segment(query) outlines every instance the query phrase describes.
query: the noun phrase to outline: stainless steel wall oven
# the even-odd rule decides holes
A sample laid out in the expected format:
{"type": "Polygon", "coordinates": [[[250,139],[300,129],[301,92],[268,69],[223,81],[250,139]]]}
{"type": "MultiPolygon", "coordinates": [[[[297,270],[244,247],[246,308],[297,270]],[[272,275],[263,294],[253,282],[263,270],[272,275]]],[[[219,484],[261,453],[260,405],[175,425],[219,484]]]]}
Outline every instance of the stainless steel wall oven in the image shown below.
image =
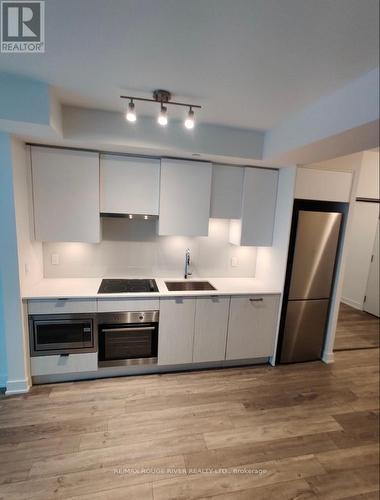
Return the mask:
{"type": "Polygon", "coordinates": [[[99,367],[132,365],[135,364],[152,364],[157,363],[158,343],[158,327],[159,311],[146,311],[142,312],[97,313],[99,348],[99,367]]]}

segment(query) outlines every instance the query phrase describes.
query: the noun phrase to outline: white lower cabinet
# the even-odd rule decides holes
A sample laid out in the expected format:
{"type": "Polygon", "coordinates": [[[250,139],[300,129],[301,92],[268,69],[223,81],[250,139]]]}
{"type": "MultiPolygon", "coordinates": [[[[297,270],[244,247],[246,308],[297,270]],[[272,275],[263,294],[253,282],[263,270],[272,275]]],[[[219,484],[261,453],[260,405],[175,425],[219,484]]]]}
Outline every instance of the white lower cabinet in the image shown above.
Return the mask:
{"type": "Polygon", "coordinates": [[[279,306],[279,295],[271,295],[259,296],[253,295],[232,297],[213,296],[193,298],[180,297],[172,298],[164,298],[160,300],[160,314],[158,356],[158,364],[163,365],[206,362],[229,360],[249,359],[269,357],[274,354],[274,348],[279,306]]]}
{"type": "Polygon", "coordinates": [[[159,340],[158,345],[158,365],[164,365],[190,363],[192,362],[194,331],[194,327],[196,300],[195,298],[175,297],[177,298],[164,298],[160,300],[159,340]]]}
{"type": "Polygon", "coordinates": [[[66,356],[57,355],[41,356],[31,357],[31,376],[51,375],[71,373],[96,371],[98,368],[98,356],[97,351],[93,353],[86,353],[70,354],[66,356]]]}
{"type": "Polygon", "coordinates": [[[226,359],[230,360],[269,357],[274,354],[274,349],[279,303],[279,295],[272,295],[258,296],[249,296],[231,297],[226,354],[226,359]]]}
{"type": "Polygon", "coordinates": [[[216,361],[224,360],[225,356],[229,309],[230,297],[212,296],[214,297],[204,297],[196,299],[196,306],[193,353],[193,363],[201,362],[216,361]]]}
{"type": "Polygon", "coordinates": [[[208,297],[192,298],[178,297],[171,299],[161,299],[160,306],[159,341],[158,350],[158,363],[161,365],[203,362],[225,360],[226,340],[230,297],[208,297]]]}

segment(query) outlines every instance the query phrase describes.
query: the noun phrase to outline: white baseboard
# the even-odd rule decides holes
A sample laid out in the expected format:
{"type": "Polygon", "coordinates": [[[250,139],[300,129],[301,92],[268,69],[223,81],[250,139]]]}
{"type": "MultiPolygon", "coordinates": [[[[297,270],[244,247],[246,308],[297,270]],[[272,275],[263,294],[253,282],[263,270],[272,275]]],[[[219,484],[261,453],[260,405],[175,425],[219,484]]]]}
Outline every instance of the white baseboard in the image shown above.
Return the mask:
{"type": "Polygon", "coordinates": [[[330,353],[324,353],[322,357],[322,361],[327,364],[335,363],[334,362],[334,353],[332,352],[328,352],[330,353]]]}
{"type": "Polygon", "coordinates": [[[342,297],[341,298],[341,302],[342,302],[347,305],[359,310],[363,310],[363,304],[361,304],[348,298],[342,297]]]}
{"type": "Polygon", "coordinates": [[[7,381],[6,386],[6,395],[10,395],[26,393],[30,391],[30,385],[28,380],[26,379],[22,379],[24,380],[19,380],[7,381]]]}

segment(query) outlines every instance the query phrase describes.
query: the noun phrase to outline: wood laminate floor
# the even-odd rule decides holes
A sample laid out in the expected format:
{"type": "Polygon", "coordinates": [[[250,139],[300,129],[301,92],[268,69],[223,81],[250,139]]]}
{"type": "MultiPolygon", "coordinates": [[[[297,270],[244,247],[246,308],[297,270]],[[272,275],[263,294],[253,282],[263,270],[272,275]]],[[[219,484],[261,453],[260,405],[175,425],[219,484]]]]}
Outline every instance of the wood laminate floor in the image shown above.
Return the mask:
{"type": "Polygon", "coordinates": [[[380,333],[380,319],[363,311],[361,311],[341,303],[339,313],[335,342],[334,349],[336,350],[355,349],[364,349],[374,347],[379,347],[380,333]]]}
{"type": "Polygon", "coordinates": [[[208,498],[228,500],[315,498],[330,499],[378,499],[378,428],[379,380],[378,349],[336,352],[336,362],[330,366],[319,362],[275,367],[263,366],[76,382],[33,387],[28,395],[0,398],[0,499],[31,499],[70,498],[94,500],[99,499],[191,499],[208,498]]]}

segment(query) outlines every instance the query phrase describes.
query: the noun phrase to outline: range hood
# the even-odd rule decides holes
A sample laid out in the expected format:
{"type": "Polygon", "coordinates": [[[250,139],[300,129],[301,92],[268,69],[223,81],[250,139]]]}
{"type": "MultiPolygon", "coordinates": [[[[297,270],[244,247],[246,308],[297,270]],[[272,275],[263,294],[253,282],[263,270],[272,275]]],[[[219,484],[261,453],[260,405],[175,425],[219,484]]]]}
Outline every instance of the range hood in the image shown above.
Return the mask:
{"type": "Polygon", "coordinates": [[[153,219],[156,220],[158,219],[158,215],[145,214],[134,214],[114,213],[109,213],[101,212],[100,215],[101,218],[124,218],[132,220],[149,220],[153,219]]]}

